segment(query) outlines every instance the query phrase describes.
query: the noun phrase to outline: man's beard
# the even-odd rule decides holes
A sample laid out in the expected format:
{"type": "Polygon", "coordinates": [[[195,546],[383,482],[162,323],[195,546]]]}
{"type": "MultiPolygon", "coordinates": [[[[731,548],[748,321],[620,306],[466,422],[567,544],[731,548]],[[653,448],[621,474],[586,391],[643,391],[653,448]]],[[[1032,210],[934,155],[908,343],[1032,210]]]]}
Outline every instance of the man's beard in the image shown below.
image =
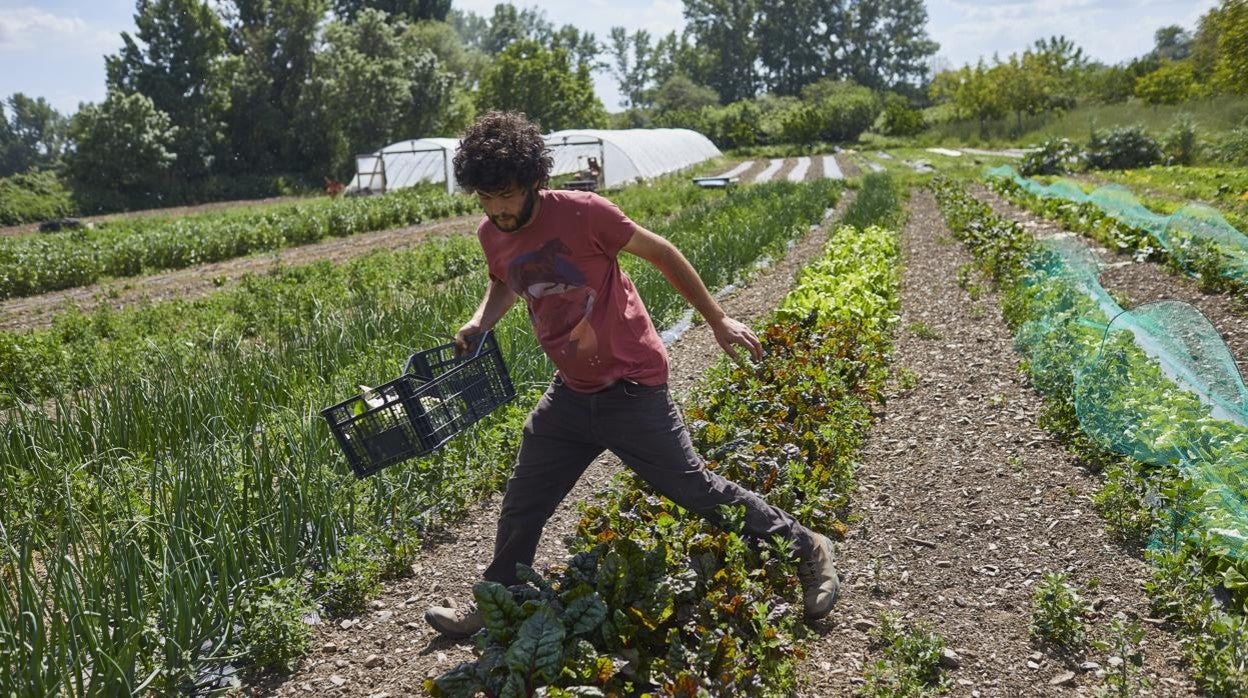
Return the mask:
{"type": "MultiPolygon", "coordinates": [[[[524,205],[519,213],[514,219],[514,224],[508,225],[504,225],[498,218],[490,217],[491,222],[501,231],[509,233],[517,231],[529,222],[532,217],[537,198],[537,189],[534,187],[527,191],[524,205]]],[[[509,215],[505,220],[513,220],[509,215]]]]}

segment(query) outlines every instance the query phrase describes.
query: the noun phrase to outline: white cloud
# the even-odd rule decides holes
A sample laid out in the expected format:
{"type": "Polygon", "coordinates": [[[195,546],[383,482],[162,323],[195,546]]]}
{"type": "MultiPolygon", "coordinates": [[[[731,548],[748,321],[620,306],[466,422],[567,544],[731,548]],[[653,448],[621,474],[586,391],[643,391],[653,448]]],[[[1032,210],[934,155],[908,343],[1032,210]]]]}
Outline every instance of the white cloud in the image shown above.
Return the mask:
{"type": "Polygon", "coordinates": [[[98,53],[115,49],[121,44],[118,31],[94,26],[79,17],[58,15],[35,7],[0,8],[0,52],[12,52],[40,48],[56,50],[69,49],[91,53],[98,53]]]}

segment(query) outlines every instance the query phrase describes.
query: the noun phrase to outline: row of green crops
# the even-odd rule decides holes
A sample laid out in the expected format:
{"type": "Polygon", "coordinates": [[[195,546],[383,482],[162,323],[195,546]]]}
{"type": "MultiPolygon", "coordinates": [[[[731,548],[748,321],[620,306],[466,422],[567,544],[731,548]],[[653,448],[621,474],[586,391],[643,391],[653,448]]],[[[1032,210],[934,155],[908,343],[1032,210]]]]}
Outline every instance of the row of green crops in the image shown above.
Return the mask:
{"type": "Polygon", "coordinates": [[[1118,252],[1163,262],[1171,271],[1195,277],[1202,289],[1208,292],[1221,292],[1248,284],[1248,238],[1233,228],[1214,210],[1204,206],[1190,205],[1163,215],[1143,206],[1130,191],[1116,185],[1102,187],[1089,196],[1072,180],[1059,180],[1048,186],[1020,177],[1003,167],[988,177],[989,188],[1036,213],[1057,221],[1069,229],[1083,233],[1118,252]]]}
{"type": "Polygon", "coordinates": [[[325,239],[414,224],[471,212],[476,204],[471,198],[419,187],[375,197],[322,200],[242,213],[208,214],[172,220],[134,219],[101,224],[96,229],[0,238],[0,299],[33,295],[50,291],[87,285],[108,277],[129,277],[154,271],[182,268],[325,239]]]}
{"type": "MultiPolygon", "coordinates": [[[[19,401],[0,417],[0,489],[12,503],[0,513],[0,695],[125,694],[143,689],[164,693],[211,685],[224,665],[265,660],[248,635],[247,601],[273,589],[311,588],[326,614],[358,610],[381,572],[401,572],[424,531],[460,511],[465,502],[500,485],[511,463],[524,413],[551,372],[520,312],[510,313],[496,329],[522,398],[431,457],[396,466],[359,483],[350,475],[319,414],[319,409],[396,374],[409,351],[443,342],[475,307],[486,281],[479,254],[464,240],[434,241],[405,253],[381,252],[339,267],[322,264],[252,279],[241,288],[196,301],[115,314],[100,312],[98,326],[120,328],[96,355],[82,342],[82,372],[55,401],[19,401]]],[[[835,185],[775,183],[720,196],[664,221],[641,221],[680,245],[709,280],[733,280],[750,271],[754,258],[778,249],[821,218],[840,191],[835,185]]],[[[661,327],[675,317],[679,301],[673,289],[650,284],[643,292],[661,327]]],[[[639,280],[652,273],[628,262],[639,280]]],[[[655,192],[678,207],[682,198],[655,192]]]]}
{"type": "MultiPolygon", "coordinates": [[[[633,476],[621,476],[604,503],[588,507],[578,527],[567,566],[548,579],[527,570],[524,584],[509,588],[483,581],[473,589],[487,629],[477,636],[479,660],[461,665],[426,685],[435,696],[528,696],[547,685],[544,695],[790,695],[795,687],[802,609],[790,542],[778,540],[749,542],[741,536],[741,512],[723,511],[719,528],[661,498],[633,476]]],[[[748,372],[723,360],[709,373],[686,413],[695,444],[710,468],[764,496],[819,532],[843,535],[855,453],[870,420],[870,404],[878,399],[898,308],[897,236],[890,229],[842,227],[828,240],[822,258],[802,272],[797,286],[760,333],[766,357],[748,372]]]]}
{"type": "Polygon", "coordinates": [[[1039,248],[1018,223],[999,217],[960,186],[946,180],[934,184],[941,210],[954,234],[967,244],[981,266],[994,275],[1003,292],[1003,305],[1034,384],[1048,401],[1044,424],[1064,438],[1069,448],[1090,464],[1105,468],[1105,483],[1095,499],[1109,526],[1125,542],[1147,545],[1155,576],[1147,586],[1157,610],[1184,631],[1184,645],[1201,688],[1213,695],[1243,695],[1248,689],[1248,583],[1243,526],[1233,524],[1248,493],[1242,470],[1248,458],[1248,429],[1210,415],[1210,408],[1191,393],[1179,388],[1137,344],[1131,332],[1114,332],[1105,343],[1107,322],[1094,278],[1072,269],[1080,264],[1055,245],[1039,248]]]}

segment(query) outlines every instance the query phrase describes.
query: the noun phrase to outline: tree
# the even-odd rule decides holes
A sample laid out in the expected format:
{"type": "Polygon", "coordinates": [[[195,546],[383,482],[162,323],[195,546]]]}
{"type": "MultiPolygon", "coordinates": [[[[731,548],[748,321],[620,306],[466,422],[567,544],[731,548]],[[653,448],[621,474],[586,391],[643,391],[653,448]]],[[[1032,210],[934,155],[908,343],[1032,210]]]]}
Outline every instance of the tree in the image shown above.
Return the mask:
{"type": "Polygon", "coordinates": [[[1134,92],[1137,97],[1152,105],[1165,104],[1176,104],[1187,100],[1191,95],[1196,80],[1190,61],[1167,61],[1157,70],[1135,81],[1134,92]]]}
{"type": "Polygon", "coordinates": [[[1034,115],[1046,110],[1050,103],[1053,90],[1053,80],[1044,70],[1041,60],[1032,52],[1024,52],[1023,56],[1012,55],[1004,62],[992,68],[990,75],[994,90],[1000,97],[1002,105],[1016,115],[1016,131],[1021,134],[1022,128],[1021,119],[1023,114],[1034,115]]]}
{"type": "Polygon", "coordinates": [[[850,6],[845,24],[848,47],[846,52],[844,69],[838,75],[874,89],[892,88],[904,83],[922,82],[927,73],[928,61],[939,48],[939,44],[928,37],[926,30],[928,16],[923,0],[861,0],[850,6]]]}
{"type": "Polygon", "coordinates": [[[233,0],[224,8],[230,49],[237,58],[237,69],[230,91],[230,107],[227,120],[230,147],[227,169],[237,173],[273,173],[305,170],[310,164],[301,150],[294,126],[303,91],[311,79],[316,52],[319,27],[329,7],[329,0],[233,0]]]}
{"type": "Polygon", "coordinates": [[[172,148],[177,140],[177,130],[169,116],[158,109],[150,98],[143,94],[110,90],[104,102],[85,106],[73,117],[68,132],[77,147],[67,157],[67,173],[77,188],[138,201],[151,200],[168,187],[168,179],[178,156],[172,148]]]}
{"type": "Polygon", "coordinates": [[[53,169],[59,165],[66,149],[68,121],[43,98],[33,99],[21,93],[15,93],[7,101],[11,117],[4,119],[0,110],[0,121],[4,122],[0,129],[0,176],[24,172],[34,169],[53,169]]]}
{"type": "Polygon", "coordinates": [[[137,0],[135,19],[137,34],[122,33],[123,49],[116,55],[105,58],[109,89],[127,93],[139,93],[147,96],[158,110],[167,114],[176,130],[174,150],[178,155],[174,170],[182,177],[193,178],[207,174],[222,155],[231,65],[226,56],[226,31],[215,11],[204,0],[137,0]]]}
{"type": "Polygon", "coordinates": [[[410,21],[430,20],[445,21],[451,10],[451,0],[333,0],[333,9],[337,17],[352,22],[360,12],[367,9],[380,10],[395,18],[400,18],[410,21]]]}
{"type": "Polygon", "coordinates": [[[686,31],[698,48],[698,60],[690,75],[695,81],[713,88],[725,102],[730,103],[754,97],[761,81],[755,66],[758,58],[758,42],[755,32],[757,16],[758,0],[685,0],[684,15],[687,21],[686,31]]]}
{"type": "Polygon", "coordinates": [[[450,104],[452,77],[444,71],[434,53],[419,44],[419,32],[413,32],[406,21],[392,19],[383,12],[365,8],[352,23],[332,22],[325,29],[325,49],[317,55],[311,84],[304,90],[297,127],[304,149],[311,154],[314,165],[338,174],[350,169],[356,153],[373,151],[399,139],[431,136],[450,104]]]}
{"type": "Polygon", "coordinates": [[[615,26],[610,29],[610,41],[608,49],[612,61],[608,66],[609,72],[618,80],[621,97],[620,106],[628,107],[647,106],[646,93],[651,84],[653,71],[653,48],[650,41],[650,34],[645,30],[639,30],[630,35],[625,27],[615,26]]]}
{"type": "Polygon", "coordinates": [[[588,65],[573,66],[567,51],[561,48],[549,49],[532,40],[519,40],[504,49],[484,76],[478,96],[478,108],[521,111],[548,131],[572,128],[592,128],[606,126],[606,110],[595,95],[588,65]]]}
{"type": "Polygon", "coordinates": [[[1190,56],[1193,44],[1193,38],[1191,34],[1179,25],[1170,25],[1159,28],[1155,33],[1155,47],[1151,55],[1162,61],[1177,61],[1186,59],[1190,56]]]}
{"type": "Polygon", "coordinates": [[[1223,0],[1222,4],[1217,10],[1217,56],[1213,79],[1215,87],[1228,93],[1244,95],[1248,93],[1248,0],[1223,0]]]}
{"type": "Polygon", "coordinates": [[[769,91],[783,95],[796,95],[805,86],[827,75],[839,76],[843,73],[836,64],[845,31],[846,17],[843,0],[777,0],[762,4],[757,28],[760,60],[765,72],[764,80],[769,91]]]}
{"type": "Polygon", "coordinates": [[[711,88],[694,83],[689,77],[683,74],[676,74],[663,83],[654,93],[654,108],[660,112],[696,112],[708,106],[713,106],[719,103],[719,97],[711,88]]]}

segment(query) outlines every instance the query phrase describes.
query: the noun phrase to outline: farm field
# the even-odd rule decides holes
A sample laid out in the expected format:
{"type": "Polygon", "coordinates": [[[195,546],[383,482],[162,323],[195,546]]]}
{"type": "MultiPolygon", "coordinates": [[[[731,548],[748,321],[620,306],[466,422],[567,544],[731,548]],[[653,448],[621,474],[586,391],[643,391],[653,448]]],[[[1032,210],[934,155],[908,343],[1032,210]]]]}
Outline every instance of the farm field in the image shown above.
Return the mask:
{"type": "MultiPolygon", "coordinates": [[[[747,159],[719,167],[742,182],[728,194],[672,180],[612,195],[629,214],[684,248],[733,315],[753,323],[772,344],[763,377],[810,365],[834,409],[800,401],[770,428],[741,418],[773,395],[768,382],[730,368],[704,326],[696,324],[671,344],[672,382],[701,450],[744,483],[757,476],[751,460],[793,458],[786,443],[826,467],[825,480],[774,481],[765,492],[838,540],[843,599],[830,619],[805,627],[792,611],[792,569],[780,555],[743,548],[739,538],[690,526],[685,538],[671,536],[673,512],[625,478],[613,457],[596,461],[548,526],[535,569],[559,589],[570,557],[614,539],[603,533],[627,525],[629,541],[667,551],[666,575],[682,575],[681,552],[710,545],[726,561],[721,583],[673,600],[680,612],[637,625],[633,663],[665,690],[706,682],[727,693],[758,685],[788,696],[885,695],[898,685],[954,693],[1060,695],[1115,686],[1160,695],[1235,695],[1247,678],[1235,663],[1243,597],[1230,585],[1225,609],[1192,610],[1209,588],[1242,572],[1241,557],[1183,537],[1165,558],[1142,554],[1142,535],[1164,523],[1165,511],[1116,493],[1174,486],[1174,479],[1082,441],[1017,345],[1017,275],[1032,247],[1080,236],[984,187],[982,169],[1010,158],[894,149],[888,155],[840,153],[839,172],[850,177],[844,196],[819,157],[747,159]],[[730,639],[700,648],[675,620],[702,613],[730,639]],[[959,210],[952,186],[1004,223],[959,210]],[[683,636],[689,654],[679,662],[659,653],[673,635],[683,636]],[[735,427],[757,450],[721,451],[735,427]],[[861,177],[873,161],[887,173],[861,177]]],[[[380,231],[128,281],[130,288],[103,287],[85,299],[50,298],[41,311],[5,305],[10,358],[67,347],[7,373],[5,491],[34,497],[5,514],[4,535],[35,534],[0,561],[6,613],[42,607],[43,621],[0,622],[0,666],[14,686],[225,687],[238,682],[255,695],[466,694],[477,655],[472,643],[440,639],[420,618],[427,605],[468,597],[491,550],[499,497],[519,423],[549,371],[517,312],[498,329],[522,399],[435,457],[355,484],[314,413],[355,385],[388,376],[405,350],[433,343],[470,310],[482,283],[470,215],[427,225],[380,231]],[[276,638],[275,653],[299,646],[291,673],[252,672],[256,603],[279,598],[315,623],[307,640],[276,638]],[[72,615],[122,602],[138,613],[128,636],[78,624],[72,615]],[[99,644],[47,662],[85,633],[99,644]],[[105,521],[146,525],[152,538],[135,538],[105,521]],[[156,639],[194,650],[178,656],[151,653],[156,639]],[[110,595],[122,577],[136,580],[125,602],[110,595]],[[276,485],[272,493],[253,492],[252,469],[276,485]],[[277,527],[258,541],[242,542],[266,520],[277,527]],[[169,476],[169,467],[187,468],[188,489],[169,476]],[[59,452],[67,468],[51,463],[29,454],[59,452]],[[164,413],[139,414],[144,404],[170,405],[164,413]],[[220,508],[208,491],[235,491],[220,508]],[[92,658],[106,655],[120,670],[106,671],[92,658]],[[39,531],[53,524],[67,533],[59,540],[39,531]]],[[[1242,368],[1248,345],[1248,316],[1233,290],[1210,293],[1178,269],[1094,245],[1106,293],[1125,308],[1160,298],[1185,299],[1211,319],[1242,368]]],[[[629,267],[657,323],[680,325],[683,304],[653,272],[629,267]]],[[[566,687],[586,657],[563,651],[566,687]]],[[[641,599],[601,594],[606,608],[633,608],[641,599]]],[[[629,559],[631,548],[609,545],[598,554],[629,559]]],[[[626,675],[613,670],[598,685],[621,685],[626,675]]]]}

